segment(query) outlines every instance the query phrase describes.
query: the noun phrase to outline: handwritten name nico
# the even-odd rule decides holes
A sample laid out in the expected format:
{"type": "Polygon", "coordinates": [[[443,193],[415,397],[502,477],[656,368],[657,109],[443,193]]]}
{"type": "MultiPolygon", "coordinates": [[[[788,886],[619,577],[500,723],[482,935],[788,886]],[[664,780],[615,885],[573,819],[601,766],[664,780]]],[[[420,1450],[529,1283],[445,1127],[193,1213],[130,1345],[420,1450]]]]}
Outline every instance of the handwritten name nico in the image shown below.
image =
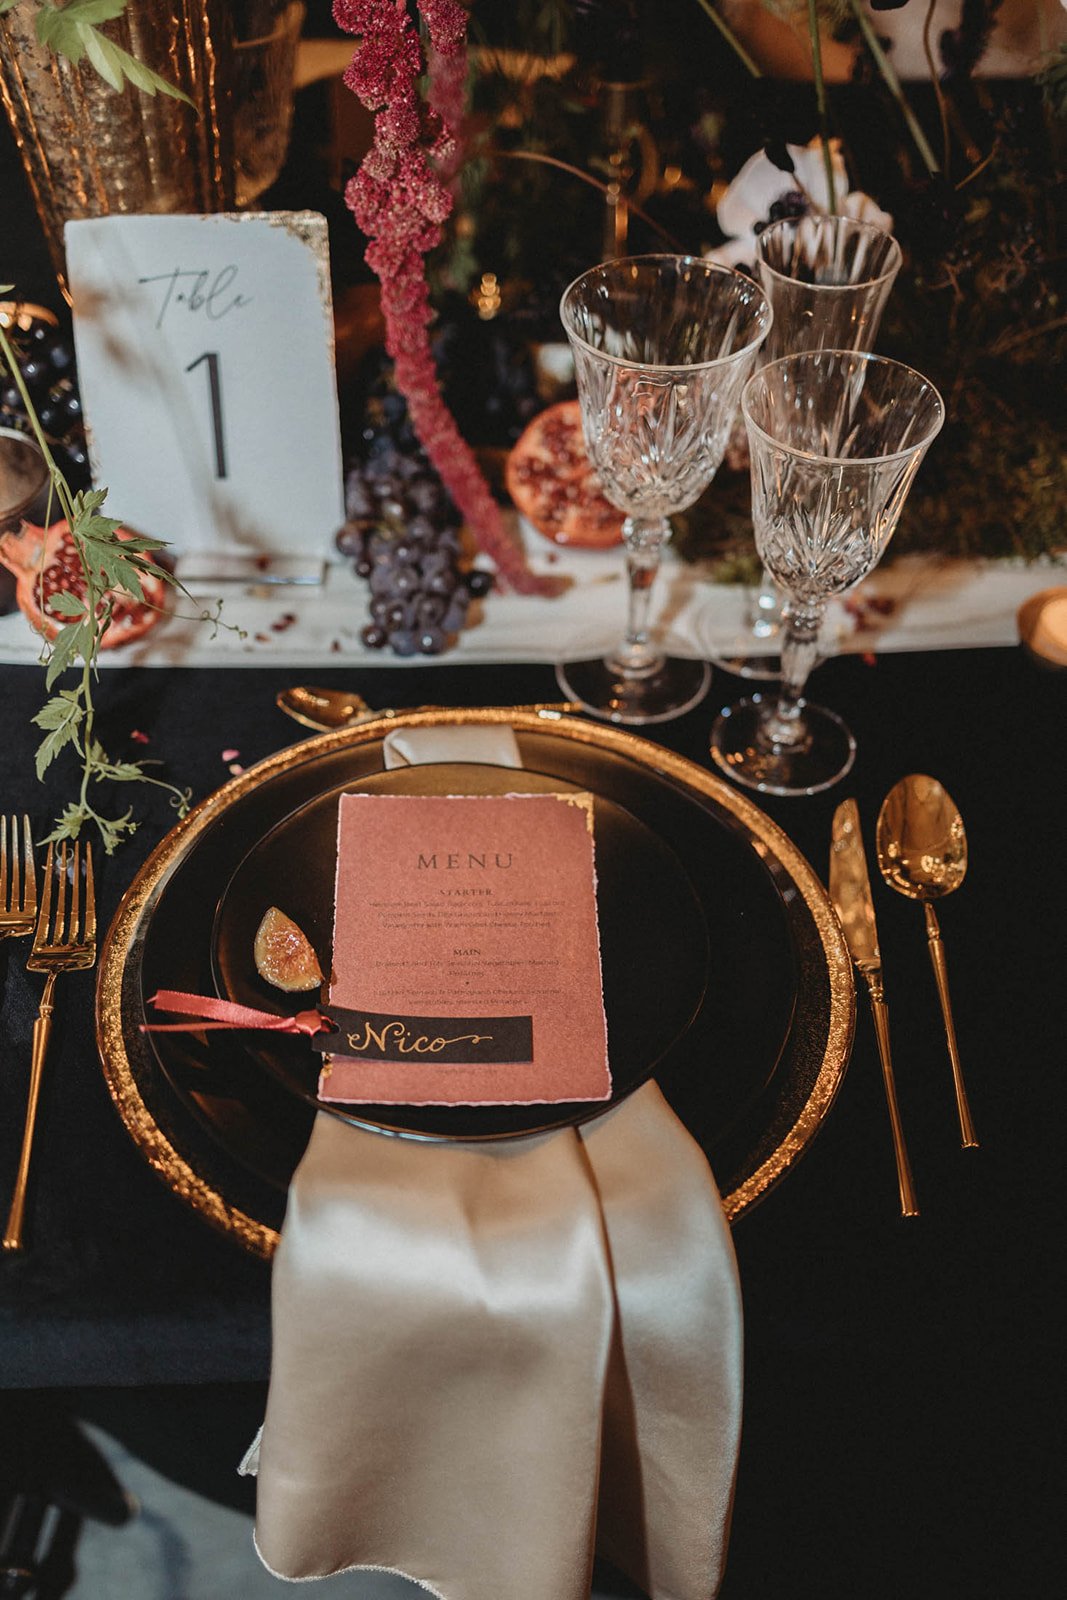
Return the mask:
{"type": "Polygon", "coordinates": [[[365,1021],[361,1032],[347,1033],[348,1050],[354,1054],[363,1053],[373,1047],[384,1053],[388,1050],[396,1050],[400,1055],[415,1054],[422,1055],[437,1054],[450,1045],[468,1041],[474,1045],[491,1041],[493,1036],[474,1033],[447,1038],[439,1036],[431,1038],[425,1035],[413,1035],[401,1021],[395,1019],[377,1028],[365,1021]]]}

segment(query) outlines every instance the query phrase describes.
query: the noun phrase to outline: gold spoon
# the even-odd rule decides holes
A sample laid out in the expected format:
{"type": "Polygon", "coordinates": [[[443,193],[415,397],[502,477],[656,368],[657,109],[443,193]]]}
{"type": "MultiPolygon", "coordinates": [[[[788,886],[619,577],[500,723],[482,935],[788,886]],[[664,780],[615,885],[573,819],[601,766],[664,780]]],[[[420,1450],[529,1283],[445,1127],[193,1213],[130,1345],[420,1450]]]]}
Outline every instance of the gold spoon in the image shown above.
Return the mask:
{"type": "Polygon", "coordinates": [[[879,813],[876,830],[876,854],[883,877],[892,889],[923,903],[929,948],[939,994],[953,1076],[963,1148],[979,1146],[969,1108],[956,1039],[941,933],[932,901],[955,891],[963,881],[967,868],[967,845],[962,815],[940,782],[924,774],[912,774],[900,780],[886,796],[879,813]]]}
{"type": "MultiPolygon", "coordinates": [[[[317,687],[295,686],[277,693],[276,702],[277,707],[302,725],[321,732],[328,732],[374,720],[396,718],[399,713],[394,709],[374,710],[356,693],[317,687]]],[[[548,720],[557,719],[562,715],[579,713],[584,708],[576,702],[561,701],[533,703],[509,708],[518,711],[534,712],[548,720]]],[[[441,708],[421,705],[413,710],[433,710],[441,708]]]]}
{"type": "Polygon", "coordinates": [[[388,717],[395,714],[392,710],[374,711],[360,695],[352,692],[316,687],[296,686],[282,691],[276,696],[276,704],[285,713],[304,726],[320,731],[332,731],[379,717],[388,717]]]}

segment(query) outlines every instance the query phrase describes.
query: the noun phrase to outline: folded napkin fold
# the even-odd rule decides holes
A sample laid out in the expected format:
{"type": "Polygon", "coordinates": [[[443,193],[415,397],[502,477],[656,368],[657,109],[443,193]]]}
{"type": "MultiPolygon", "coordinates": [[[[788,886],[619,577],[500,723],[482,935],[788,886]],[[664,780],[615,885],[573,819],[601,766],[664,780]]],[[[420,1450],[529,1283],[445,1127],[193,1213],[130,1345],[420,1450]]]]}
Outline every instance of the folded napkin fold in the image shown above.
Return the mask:
{"type": "Polygon", "coordinates": [[[392,730],[386,737],[383,745],[386,769],[437,762],[476,763],[507,767],[521,768],[523,764],[515,735],[510,728],[493,724],[462,727],[430,727],[392,730]]]}
{"type": "MultiPolygon", "coordinates": [[[[244,1468],[258,1471],[256,1542],[265,1565],[281,1578],[304,1579],[361,1567],[402,1573],[445,1600],[587,1600],[594,1549],[599,1548],[655,1600],[708,1600],[718,1592],[725,1556],[741,1414],[741,1306],[732,1244],[707,1160],[651,1082],[620,1104],[578,1128],[498,1142],[426,1142],[384,1137],[320,1113],[294,1178],[273,1271],[273,1352],[266,1419],[244,1468]]],[[[396,730],[386,741],[387,765],[439,759],[522,765],[507,729],[396,730]]]]}

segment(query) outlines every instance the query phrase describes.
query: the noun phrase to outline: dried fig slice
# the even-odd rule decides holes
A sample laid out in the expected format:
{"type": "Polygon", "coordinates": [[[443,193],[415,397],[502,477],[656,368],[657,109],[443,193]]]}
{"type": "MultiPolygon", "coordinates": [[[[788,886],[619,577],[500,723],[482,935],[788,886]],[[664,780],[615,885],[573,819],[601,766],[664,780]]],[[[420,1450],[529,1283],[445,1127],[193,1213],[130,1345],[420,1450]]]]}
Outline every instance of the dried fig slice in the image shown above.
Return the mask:
{"type": "Polygon", "coordinates": [[[306,936],[296,923],[276,907],[272,906],[267,911],[261,921],[254,940],[254,960],[257,971],[270,985],[287,992],[305,992],[319,987],[324,980],[316,955],[306,936]]]}

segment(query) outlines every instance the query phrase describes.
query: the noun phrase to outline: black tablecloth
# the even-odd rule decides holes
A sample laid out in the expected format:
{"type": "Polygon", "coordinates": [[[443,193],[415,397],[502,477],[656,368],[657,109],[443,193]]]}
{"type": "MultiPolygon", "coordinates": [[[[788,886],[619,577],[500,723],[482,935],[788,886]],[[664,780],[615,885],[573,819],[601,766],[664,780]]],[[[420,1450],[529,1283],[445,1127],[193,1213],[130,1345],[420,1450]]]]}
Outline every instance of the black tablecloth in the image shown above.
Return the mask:
{"type": "MultiPolygon", "coordinates": [[[[853,1062],[826,1126],[794,1172],[734,1230],[747,1308],[746,1419],[731,1564],[723,1596],[1009,1596],[1036,1593],[1053,1549],[1052,1463],[1057,1454],[1051,1399],[1059,1391],[1058,1230],[1065,1068],[1063,757],[1066,676],[1040,670],[1018,650],[838,659],[819,668],[812,690],[846,716],[860,741],[855,772],[826,796],[765,804],[825,879],[831,812],[845,793],[857,795],[869,841],[881,796],[907,770],[938,775],[963,809],[972,857],[967,881],[941,912],[962,1056],[982,1148],[961,1152],[943,1033],[919,909],[875,886],[900,1096],[922,1208],[920,1220],[901,1221],[873,1031],[862,994],[853,1062]]],[[[92,1044],[92,976],[63,979],[39,1132],[31,1254],[0,1260],[0,1387],[37,1388],[249,1381],[266,1376],[269,1351],[269,1271],[185,1210],[143,1163],[111,1106],[92,1044]]],[[[106,670],[100,678],[101,735],[112,754],[148,755],[199,799],[228,778],[228,759],[248,765],[300,735],[272,704],[292,673],[268,670],[106,670]]],[[[545,667],[316,670],[312,680],[360,690],[372,704],[505,704],[557,698],[553,675],[545,667]]],[[[6,1208],[23,1112],[30,1028],[40,980],[23,972],[25,945],[0,945],[0,1201],[6,1208]]],[[[30,718],[44,696],[38,670],[0,667],[1,810],[28,810],[41,833],[71,779],[34,780],[30,718]]],[[[133,871],[173,820],[161,792],[131,792],[144,826],[99,872],[101,916],[109,917],[133,871]]],[[[653,736],[702,764],[713,710],[743,687],[719,674],[708,703],[653,736]]]]}

